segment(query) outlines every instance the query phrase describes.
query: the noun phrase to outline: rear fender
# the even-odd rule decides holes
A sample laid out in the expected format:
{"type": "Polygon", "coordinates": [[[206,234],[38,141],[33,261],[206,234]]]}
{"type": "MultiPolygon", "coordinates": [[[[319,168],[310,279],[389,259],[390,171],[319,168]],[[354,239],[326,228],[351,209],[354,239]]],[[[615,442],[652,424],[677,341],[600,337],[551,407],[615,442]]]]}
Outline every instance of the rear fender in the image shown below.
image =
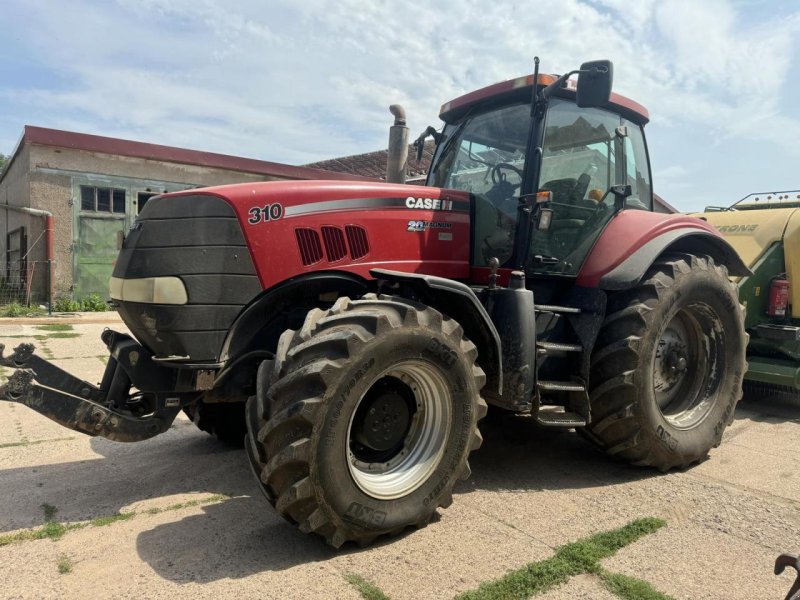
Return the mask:
{"type": "Polygon", "coordinates": [[[597,241],[579,274],[576,283],[580,286],[598,288],[611,291],[628,289],[638,284],[651,266],[662,254],[676,252],[711,256],[717,264],[725,265],[731,276],[743,277],[752,274],[731,245],[710,225],[694,217],[660,215],[638,211],[624,211],[612,221],[597,241]]]}
{"type": "Polygon", "coordinates": [[[456,320],[463,328],[466,336],[477,346],[479,354],[477,361],[487,376],[486,390],[501,395],[503,386],[501,340],[496,328],[485,308],[471,288],[460,282],[441,277],[401,272],[381,269],[372,269],[369,273],[378,280],[399,285],[401,294],[408,295],[421,302],[456,320]]]}

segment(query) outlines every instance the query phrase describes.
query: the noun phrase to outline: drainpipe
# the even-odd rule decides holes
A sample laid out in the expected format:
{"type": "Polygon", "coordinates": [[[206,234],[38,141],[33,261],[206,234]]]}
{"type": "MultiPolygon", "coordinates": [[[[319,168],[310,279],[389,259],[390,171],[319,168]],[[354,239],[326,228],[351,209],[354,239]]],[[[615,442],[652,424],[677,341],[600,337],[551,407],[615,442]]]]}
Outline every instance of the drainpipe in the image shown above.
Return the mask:
{"type": "Polygon", "coordinates": [[[400,105],[395,104],[389,107],[390,112],[395,118],[394,124],[390,128],[387,162],[386,182],[393,183],[405,183],[408,152],[408,129],[406,126],[406,117],[404,108],[400,105]]]}
{"type": "Polygon", "coordinates": [[[47,286],[48,292],[48,310],[52,314],[52,302],[54,295],[54,282],[52,270],[53,264],[55,260],[54,251],[54,217],[51,212],[45,210],[26,207],[20,207],[8,204],[3,204],[2,207],[8,210],[19,212],[40,217],[44,217],[45,221],[46,256],[48,264],[48,282],[47,286]]]}

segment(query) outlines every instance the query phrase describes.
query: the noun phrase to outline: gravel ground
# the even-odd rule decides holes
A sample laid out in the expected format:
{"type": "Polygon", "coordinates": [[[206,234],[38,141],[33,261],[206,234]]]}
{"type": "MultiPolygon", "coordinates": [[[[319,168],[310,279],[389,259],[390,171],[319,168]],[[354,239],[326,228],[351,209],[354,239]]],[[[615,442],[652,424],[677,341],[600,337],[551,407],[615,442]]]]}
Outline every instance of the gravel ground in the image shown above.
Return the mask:
{"type": "MultiPolygon", "coordinates": [[[[181,417],[166,434],[142,443],[120,444],[67,431],[23,406],[0,402],[0,536],[43,525],[43,504],[56,508],[55,520],[69,524],[133,511],[133,518],[71,530],[58,540],[42,539],[0,546],[0,598],[359,598],[358,593],[343,577],[352,572],[373,582],[393,599],[448,598],[531,562],[551,557],[554,547],[648,516],[664,518],[668,525],[602,561],[607,570],[643,579],[674,598],[782,599],[792,583],[793,571],[776,578],[771,569],[779,552],[800,552],[800,402],[787,399],[749,397],[740,406],[722,444],[707,461],[687,471],[662,475],[616,463],[597,452],[574,433],[536,429],[524,418],[509,417],[482,427],[486,443],[471,459],[473,477],[458,487],[454,503],[428,527],[366,549],[348,547],[338,552],[297,531],[273,512],[258,492],[242,452],[225,447],[181,417]]],[[[106,327],[121,328],[113,315],[25,322],[0,318],[0,342],[9,347],[32,340],[43,355],[90,382],[100,380],[106,355],[98,334],[106,327]],[[73,336],[55,336],[39,327],[51,323],[71,324],[73,336]]],[[[580,575],[541,598],[613,598],[592,575],[580,575]]]]}

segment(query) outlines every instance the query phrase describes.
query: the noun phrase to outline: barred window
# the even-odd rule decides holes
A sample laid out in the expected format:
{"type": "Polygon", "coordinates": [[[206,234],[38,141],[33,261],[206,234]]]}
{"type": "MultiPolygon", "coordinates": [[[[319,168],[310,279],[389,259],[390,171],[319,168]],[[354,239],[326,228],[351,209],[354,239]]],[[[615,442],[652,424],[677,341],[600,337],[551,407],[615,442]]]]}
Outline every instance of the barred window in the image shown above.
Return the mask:
{"type": "Polygon", "coordinates": [[[123,189],[89,186],[80,186],[81,198],[81,210],[85,211],[102,212],[124,214],[126,210],[126,191],[123,189]]]}

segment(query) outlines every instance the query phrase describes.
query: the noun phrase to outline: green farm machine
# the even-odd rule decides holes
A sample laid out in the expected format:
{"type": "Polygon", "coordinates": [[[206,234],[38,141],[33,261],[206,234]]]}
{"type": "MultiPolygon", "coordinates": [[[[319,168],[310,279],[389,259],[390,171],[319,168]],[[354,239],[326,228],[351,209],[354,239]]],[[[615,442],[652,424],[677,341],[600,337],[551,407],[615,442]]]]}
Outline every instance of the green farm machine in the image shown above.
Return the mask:
{"type": "Polygon", "coordinates": [[[743,261],[752,270],[752,275],[736,279],[742,304],[746,306],[746,329],[750,336],[747,354],[749,368],[744,379],[750,383],[763,384],[796,393],[800,392],[800,190],[749,194],[729,208],[707,207],[704,213],[697,215],[716,227],[739,254],[743,261]]]}

